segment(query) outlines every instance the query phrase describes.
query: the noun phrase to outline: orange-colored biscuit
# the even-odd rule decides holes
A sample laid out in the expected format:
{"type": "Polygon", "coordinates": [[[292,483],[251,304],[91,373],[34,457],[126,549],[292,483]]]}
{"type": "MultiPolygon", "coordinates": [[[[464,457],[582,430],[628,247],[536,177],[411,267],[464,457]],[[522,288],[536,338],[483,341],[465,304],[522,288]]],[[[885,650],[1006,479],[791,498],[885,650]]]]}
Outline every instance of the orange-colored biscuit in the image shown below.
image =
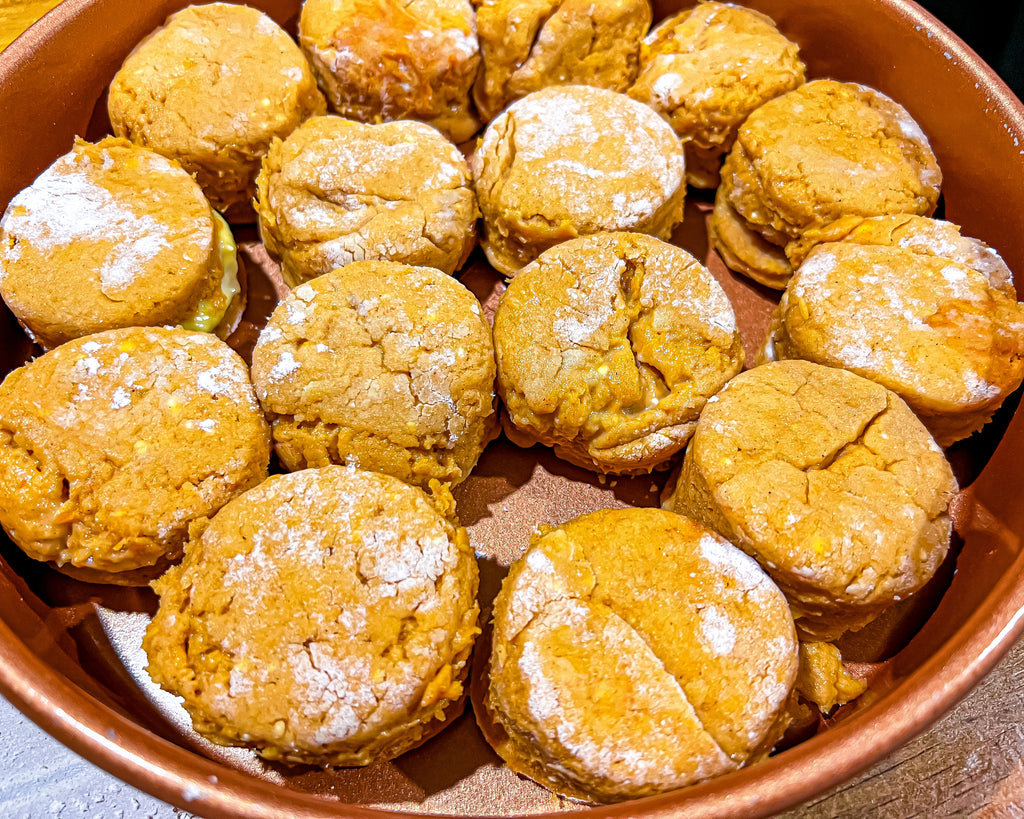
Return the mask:
{"type": "Polygon", "coordinates": [[[924,217],[894,216],[865,219],[854,227],[835,225],[827,239],[814,247],[793,276],[774,315],[764,352],[764,359],[800,358],[850,370],[885,386],[902,396],[943,447],[979,430],[1024,378],[1024,310],[1017,300],[1011,273],[997,253],[977,240],[961,236],[957,225],[924,217]]]}
{"type": "Polygon", "coordinates": [[[805,69],[797,45],[782,35],[767,15],[732,4],[708,1],[663,20],[645,39],[640,52],[640,73],[628,94],[652,107],[666,117],[685,144],[688,183],[704,189],[718,186],[721,158],[732,146],[738,129],[750,113],[764,103],[804,83],[805,69]]]}
{"type": "Polygon", "coordinates": [[[161,603],[143,639],[152,678],[182,699],[197,731],[220,744],[254,747],[266,759],[302,764],[360,766],[396,756],[439,732],[451,712],[461,708],[468,656],[477,630],[477,565],[465,531],[445,518],[423,492],[386,475],[332,466],[272,477],[222,508],[202,534],[187,543],[185,560],[153,584],[161,603]]]}
{"type": "Polygon", "coordinates": [[[614,802],[669,790],[733,771],[766,755],[786,725],[785,706],[798,669],[796,634],[784,596],[755,562],[729,543],[691,520],[661,509],[602,510],[557,526],[539,527],[526,554],[512,566],[495,601],[488,687],[477,716],[485,735],[511,768],[557,792],[589,801],[614,802]]]}
{"type": "Polygon", "coordinates": [[[783,289],[792,271],[791,261],[804,253],[804,236],[844,217],[858,218],[901,213],[928,215],[935,209],[942,178],[927,138],[905,109],[879,92],[862,85],[817,79],[760,106],[745,120],[723,165],[714,211],[710,220],[711,238],[716,248],[735,269],[768,286],[783,289]],[[778,246],[778,251],[766,254],[766,244],[778,246]]]}

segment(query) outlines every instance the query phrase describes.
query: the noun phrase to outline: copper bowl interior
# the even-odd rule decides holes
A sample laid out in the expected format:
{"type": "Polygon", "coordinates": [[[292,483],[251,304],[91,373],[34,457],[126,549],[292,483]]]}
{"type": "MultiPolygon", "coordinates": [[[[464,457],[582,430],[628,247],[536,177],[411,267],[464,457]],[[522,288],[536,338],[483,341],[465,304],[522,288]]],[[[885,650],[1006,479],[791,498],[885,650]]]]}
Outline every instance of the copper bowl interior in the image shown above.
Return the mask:
{"type": "MultiPolygon", "coordinates": [[[[535,812],[560,808],[534,786],[510,775],[483,742],[468,712],[440,736],[396,761],[360,770],[273,769],[243,754],[220,754],[162,711],[136,682],[143,661],[126,662],[155,599],[148,589],[119,589],[79,583],[32,562],[5,538],[0,541],[0,692],[50,733],[106,770],[179,807],[207,816],[383,816],[374,806],[462,814],[535,812]]],[[[622,805],[589,809],[593,815],[751,816],[768,814],[799,803],[853,776],[935,721],[988,672],[1024,630],[1023,505],[1017,502],[1024,482],[1024,422],[1017,411],[1018,391],[984,431],[948,451],[964,489],[956,504],[957,535],[950,557],[927,590],[844,647],[870,682],[868,693],[808,739],[761,764],[692,788],[622,805]]],[[[857,81],[878,88],[904,105],[928,133],[944,174],[941,215],[995,247],[1018,275],[1019,294],[1024,268],[1024,107],[972,51],[915,3],[896,0],[751,0],[800,45],[811,76],[857,81]]],[[[0,208],[70,146],[75,135],[97,138],[107,132],[104,89],[133,45],[185,2],[164,0],[126,8],[115,0],[67,0],[0,55],[0,208]]],[[[656,505],[665,475],[601,482],[537,449],[522,451],[499,441],[488,450],[473,476],[457,493],[460,512],[484,558],[481,568],[485,603],[537,522],[560,521],[602,505],[656,505]]],[[[708,253],[702,218],[708,199],[695,194],[677,241],[712,264],[736,304],[749,348],[756,345],[774,295],[731,275],[708,253]]],[[[238,234],[253,281],[246,327],[234,340],[244,351],[281,291],[251,226],[238,234]]],[[[34,351],[6,309],[0,310],[0,374],[20,365],[34,351]]],[[[500,291],[501,284],[479,255],[461,278],[487,303],[500,291]]],[[[294,32],[298,2],[253,2],[294,32]]],[[[681,2],[655,2],[656,20],[679,7],[681,2]]]]}

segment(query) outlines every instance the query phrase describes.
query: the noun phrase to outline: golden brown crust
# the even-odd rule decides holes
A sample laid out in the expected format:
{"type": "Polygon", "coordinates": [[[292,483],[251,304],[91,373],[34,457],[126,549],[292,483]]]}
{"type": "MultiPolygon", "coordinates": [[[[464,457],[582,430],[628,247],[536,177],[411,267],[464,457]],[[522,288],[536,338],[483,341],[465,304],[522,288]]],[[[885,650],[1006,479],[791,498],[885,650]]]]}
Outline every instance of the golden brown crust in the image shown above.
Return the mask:
{"type": "Polygon", "coordinates": [[[134,328],[109,331],[66,343],[9,375],[0,387],[0,482],[3,489],[0,520],[14,542],[36,559],[103,572],[130,572],[178,558],[190,524],[202,523],[233,496],[266,476],[270,450],[268,428],[256,400],[245,363],[213,335],[166,328],[134,328]]]}
{"type": "Polygon", "coordinates": [[[802,635],[825,642],[865,625],[889,605],[917,591],[932,576],[946,554],[952,529],[947,507],[958,488],[947,460],[930,435],[900,398],[883,387],[844,370],[796,360],[765,364],[739,375],[706,405],[686,453],[679,480],[665,507],[697,518],[754,556],[787,595],[802,635]]]}
{"type": "Polygon", "coordinates": [[[651,24],[652,12],[649,0],[484,0],[477,5],[477,20],[483,66],[472,92],[483,121],[489,121],[509,104],[531,92],[550,86],[572,84],[588,85],[620,92],[625,91],[636,77],[641,40],[651,24]]]}
{"type": "Polygon", "coordinates": [[[131,326],[177,324],[193,315],[201,299],[220,286],[223,271],[213,211],[195,181],[175,162],[116,137],[93,144],[78,139],[72,151],[60,158],[11,201],[0,224],[0,294],[30,335],[45,349],[99,331],[131,326]]]}
{"type": "Polygon", "coordinates": [[[112,81],[108,101],[108,111],[114,132],[176,160],[194,175],[213,205],[233,221],[253,221],[251,205],[261,158],[274,137],[284,137],[311,115],[324,113],[326,104],[307,61],[293,40],[267,16],[252,8],[223,2],[189,7],[177,13],[136,47],[112,81]]]}
{"type": "Polygon", "coordinates": [[[588,469],[613,473],[648,472],[685,447],[704,402],[743,367],[743,351],[734,313],[725,293],[705,268],[684,250],[640,233],[601,233],[569,241],[547,251],[518,274],[501,299],[495,316],[494,336],[500,394],[524,446],[537,442],[554,446],[556,455],[588,469]]]}
{"type": "Polygon", "coordinates": [[[766,357],[803,359],[850,370],[897,392],[908,404],[944,447],[980,428],[1024,378],[1024,310],[1017,301],[1010,272],[997,253],[978,241],[961,236],[958,227],[950,223],[912,215],[862,219],[814,247],[790,282],[777,309],[766,345],[766,357]]]}
{"type": "Polygon", "coordinates": [[[461,706],[468,657],[477,630],[477,565],[465,531],[445,518],[422,492],[389,476],[330,466],[271,478],[224,507],[201,534],[187,544],[185,560],[153,585],[162,600],[143,641],[154,681],[183,698],[197,731],[217,743],[253,747],[268,759],[296,763],[359,766],[394,757],[439,731],[450,711],[461,706]]]}
{"type": "Polygon", "coordinates": [[[759,12],[726,3],[703,2],[662,21],[644,40],[640,54],[640,73],[628,94],[652,107],[666,117],[685,144],[688,182],[696,187],[711,188],[718,186],[720,158],[731,148],[740,125],[760,105],[801,85],[806,72],[796,44],[783,37],[771,19],[759,12]]]}
{"type": "Polygon", "coordinates": [[[279,304],[262,333],[253,354],[253,381],[273,428],[275,449],[282,463],[291,470],[334,463],[350,463],[389,474],[425,487],[432,478],[453,485],[465,479],[497,429],[493,389],[495,367],[490,330],[474,295],[459,282],[435,269],[388,262],[357,262],[302,284],[279,304]]]}
{"type": "MultiPolygon", "coordinates": [[[[842,217],[906,213],[926,215],[934,211],[942,178],[925,134],[901,106],[873,89],[856,84],[817,79],[764,104],[746,119],[723,165],[719,193],[748,230],[783,248],[789,257],[799,256],[804,233],[821,229],[842,217]]],[[[716,242],[744,242],[742,232],[715,228],[716,242]]],[[[746,257],[743,248],[716,245],[724,256],[746,257]]],[[[713,224],[725,211],[718,211],[710,217],[713,224]]]]}
{"type": "Polygon", "coordinates": [[[657,509],[602,510],[556,527],[540,527],[524,557],[512,566],[494,605],[494,624],[485,715],[505,732],[487,731],[510,766],[561,794],[611,803],[679,787],[739,768],[775,743],[784,728],[783,708],[798,670],[796,636],[784,597],[757,565],[739,550],[691,520],[657,509]]]}
{"type": "Polygon", "coordinates": [[[480,64],[475,11],[468,0],[305,0],[299,22],[299,40],[333,109],[344,117],[367,123],[413,118],[434,126],[456,143],[469,139],[480,126],[470,105],[470,91],[480,64]]]}
{"type": "Polygon", "coordinates": [[[435,129],[418,122],[408,121],[368,125],[333,116],[311,118],[282,142],[275,139],[259,174],[257,207],[261,236],[269,252],[282,263],[283,278],[291,287],[353,261],[386,260],[435,267],[450,275],[464,263],[475,243],[475,225],[478,212],[466,161],[458,149],[435,129]]]}
{"type": "Polygon", "coordinates": [[[582,235],[611,230],[632,230],[665,239],[682,219],[686,186],[683,150],[671,127],[650,108],[622,94],[586,86],[572,85],[539,90],[514,103],[488,126],[470,162],[483,222],[481,243],[492,266],[509,277],[553,245],[582,235]]]}

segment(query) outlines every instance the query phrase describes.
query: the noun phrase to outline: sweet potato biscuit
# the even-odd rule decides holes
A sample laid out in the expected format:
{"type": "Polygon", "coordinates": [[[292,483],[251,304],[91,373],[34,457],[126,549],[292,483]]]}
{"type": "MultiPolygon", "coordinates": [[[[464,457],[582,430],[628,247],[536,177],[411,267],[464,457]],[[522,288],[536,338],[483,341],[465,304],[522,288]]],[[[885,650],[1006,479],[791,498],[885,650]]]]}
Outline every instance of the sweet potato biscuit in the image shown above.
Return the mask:
{"type": "Polygon", "coordinates": [[[731,771],[766,755],[785,727],[784,709],[798,669],[796,634],[784,596],[757,564],[735,547],[687,518],[657,509],[603,510],[554,527],[540,526],[523,558],[513,564],[496,600],[488,688],[478,720],[490,742],[511,768],[562,794],[602,802],[619,801],[676,788],[731,771]]]}
{"type": "Polygon", "coordinates": [[[480,65],[475,12],[469,0],[304,0],[299,23],[299,42],[311,63],[333,109],[342,115],[366,123],[412,118],[431,124],[455,142],[467,140],[480,128],[470,102],[470,93],[480,65]]]}
{"type": "Polygon", "coordinates": [[[478,212],[466,161],[456,147],[432,127],[411,120],[370,126],[334,116],[312,118],[283,141],[274,140],[259,175],[257,208],[261,235],[269,252],[282,263],[283,278],[291,287],[353,261],[387,260],[434,267],[450,274],[462,265],[475,244],[475,224],[478,212]]]}
{"type": "Polygon", "coordinates": [[[980,429],[1024,377],[1024,310],[1017,300],[1011,273],[997,253],[979,241],[961,236],[957,225],[914,215],[869,218],[815,246],[794,274],[775,313],[763,353],[766,360],[799,358],[846,369],[884,385],[902,397],[943,447],[980,429]]]}
{"type": "Polygon", "coordinates": [[[107,109],[115,133],[179,161],[185,169],[194,174],[210,201],[231,221],[253,221],[251,203],[260,162],[273,137],[284,137],[308,117],[326,111],[326,102],[318,90],[314,74],[295,42],[269,17],[249,7],[224,3],[191,6],[177,13],[136,47],[111,82],[107,109]]]}
{"type": "Polygon", "coordinates": [[[705,406],[684,458],[681,476],[665,507],[701,520],[757,559],[787,596],[800,632],[807,639],[828,641],[867,624],[889,605],[919,590],[932,576],[947,552],[951,531],[948,505],[958,488],[947,460],[919,420],[895,393],[850,372],[803,361],[793,360],[766,364],[740,374],[705,406]]]}
{"type": "Polygon", "coordinates": [[[743,367],[743,350],[732,307],[718,282],[688,252],[649,236],[633,233],[604,233],[578,238],[549,249],[516,276],[498,304],[494,325],[499,390],[515,430],[508,430],[513,440],[528,445],[538,442],[554,447],[557,456],[598,472],[633,473],[650,471],[686,446],[704,402],[743,367]]]}
{"type": "Polygon", "coordinates": [[[489,124],[470,162],[483,222],[481,243],[493,267],[509,277],[549,247],[575,237],[603,231],[632,230],[666,239],[682,219],[686,186],[683,150],[671,127],[650,108],[620,93],[585,86],[573,85],[538,90],[513,104],[489,124]]]}
{"type": "Polygon", "coordinates": [[[34,559],[50,562],[70,574],[102,582],[134,584],[147,582],[169,561],[178,559],[190,527],[200,526],[233,496],[265,478],[270,454],[270,435],[241,357],[213,335],[166,328],[132,328],[109,331],[70,341],[9,374],[0,387],[0,522],[13,541],[34,559]]]}
{"type": "Polygon", "coordinates": [[[797,45],[782,35],[770,18],[759,12],[726,3],[704,2],[664,20],[647,35],[640,49],[640,74],[628,93],[663,114],[684,142],[688,183],[704,189],[718,186],[721,158],[731,147],[741,124],[752,111],[766,102],[803,84],[806,71],[797,45]]]}
{"type": "Polygon", "coordinates": [[[122,139],[108,138],[93,144],[78,139],[72,151],[61,157],[11,201],[0,223],[0,294],[26,330],[43,348],[52,348],[68,340],[104,330],[130,326],[176,324],[226,335],[245,301],[238,280],[235,247],[229,228],[211,207],[196,182],[176,163],[122,139]]]}
{"type": "Polygon", "coordinates": [[[483,0],[477,4],[477,21],[483,65],[473,90],[474,99],[482,118],[488,122],[510,103],[532,92],[550,86],[570,84],[590,85],[623,93],[636,78],[641,41],[651,24],[652,10],[648,0],[483,0]]]}
{"type": "Polygon", "coordinates": [[[163,687],[182,698],[197,731],[218,744],[250,746],[269,759],[295,763],[360,766],[396,756],[439,731],[448,712],[461,707],[466,663],[477,630],[477,565],[464,530],[448,521],[420,491],[389,476],[332,466],[272,477],[225,506],[200,536],[187,543],[185,561],[154,583],[161,604],[144,638],[150,676],[163,687]]]}
{"type": "Polygon", "coordinates": [[[300,285],[274,311],[253,352],[253,382],[272,426],[275,450],[289,471],[342,462],[389,474],[424,487],[433,479],[453,485],[465,479],[496,430],[493,387],[495,368],[490,329],[473,294],[455,279],[435,269],[390,262],[356,262],[300,285]]]}
{"type": "Polygon", "coordinates": [[[723,165],[715,206],[709,225],[712,242],[730,267],[768,286],[783,289],[792,271],[791,260],[805,252],[803,236],[844,217],[858,218],[891,214],[929,215],[935,209],[942,177],[925,134],[902,107],[871,87],[817,79],[764,104],[747,117],[723,165]]]}

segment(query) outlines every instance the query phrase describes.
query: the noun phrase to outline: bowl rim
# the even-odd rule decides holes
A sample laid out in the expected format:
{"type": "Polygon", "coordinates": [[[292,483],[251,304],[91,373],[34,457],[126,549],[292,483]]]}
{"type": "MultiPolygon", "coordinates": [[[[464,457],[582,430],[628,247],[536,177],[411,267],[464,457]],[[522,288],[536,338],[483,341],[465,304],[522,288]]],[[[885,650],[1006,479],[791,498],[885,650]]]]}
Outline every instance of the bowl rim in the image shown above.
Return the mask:
{"type": "MultiPolygon", "coordinates": [[[[629,815],[706,817],[765,815],[795,806],[822,792],[819,776],[808,772],[827,772],[828,788],[850,779],[932,725],[987,675],[1024,633],[1024,556],[1021,552],[984,599],[937,652],[869,707],[825,732],[759,764],[686,789],[626,803],[629,815]]],[[[392,811],[332,801],[316,795],[292,791],[207,758],[153,734],[96,699],[43,660],[0,617],[0,693],[28,717],[69,748],[120,779],[182,809],[210,817],[278,817],[285,814],[300,819],[347,816],[370,819],[399,815],[392,811]]],[[[875,0],[878,5],[927,33],[966,74],[988,91],[992,116],[1000,118],[1009,137],[1024,142],[1024,106],[994,71],[953,32],[912,0],[875,0]]],[[[59,33],[95,0],[65,0],[19,36],[0,55],[0,86],[31,64],[36,51],[59,33]]],[[[982,492],[1003,444],[967,491],[982,492]]],[[[590,816],[623,816],[623,804],[589,808],[590,816]]],[[[1024,439],[1024,415],[1018,409],[1007,430],[1024,439]]]]}

